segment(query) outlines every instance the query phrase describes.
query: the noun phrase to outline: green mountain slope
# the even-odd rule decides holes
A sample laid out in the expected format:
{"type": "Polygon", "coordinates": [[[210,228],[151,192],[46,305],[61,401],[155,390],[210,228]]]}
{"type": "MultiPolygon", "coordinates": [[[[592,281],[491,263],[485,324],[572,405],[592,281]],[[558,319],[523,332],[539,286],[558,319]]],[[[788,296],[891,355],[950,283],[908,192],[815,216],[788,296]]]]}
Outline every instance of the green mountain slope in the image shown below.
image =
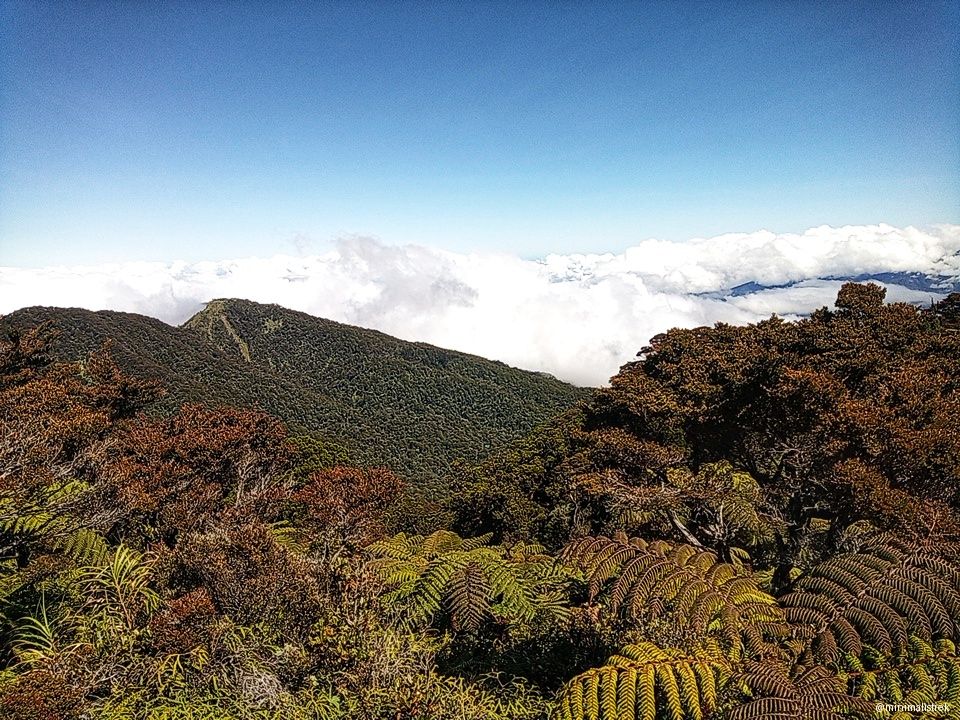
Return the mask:
{"type": "Polygon", "coordinates": [[[215,300],[181,327],[172,327],[152,318],[126,313],[50,308],[26,308],[3,318],[3,324],[22,328],[50,320],[60,332],[57,351],[67,359],[80,358],[109,339],[112,353],[122,367],[137,376],[161,379],[170,392],[165,402],[170,407],[189,401],[258,407],[343,445],[357,462],[386,465],[416,480],[440,477],[457,458],[475,462],[586,396],[587,392],[544,374],[524,371],[471,355],[397,339],[382,333],[329,321],[279,307],[238,300],[215,300]]]}

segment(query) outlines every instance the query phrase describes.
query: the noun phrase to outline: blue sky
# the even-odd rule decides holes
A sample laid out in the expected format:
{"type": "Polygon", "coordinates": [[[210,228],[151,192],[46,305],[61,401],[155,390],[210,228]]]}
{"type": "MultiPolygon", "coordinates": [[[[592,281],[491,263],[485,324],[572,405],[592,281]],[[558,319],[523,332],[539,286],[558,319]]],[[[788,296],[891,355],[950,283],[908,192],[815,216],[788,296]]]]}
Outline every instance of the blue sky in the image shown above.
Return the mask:
{"type": "Polygon", "coordinates": [[[616,251],[650,237],[674,240],[762,228],[792,233],[823,224],[923,225],[960,222],[960,2],[858,2],[426,3],[0,2],[0,265],[23,266],[138,259],[195,261],[318,248],[343,235],[373,236],[388,244],[417,243],[463,252],[506,250],[527,258],[553,253],[616,251]]]}

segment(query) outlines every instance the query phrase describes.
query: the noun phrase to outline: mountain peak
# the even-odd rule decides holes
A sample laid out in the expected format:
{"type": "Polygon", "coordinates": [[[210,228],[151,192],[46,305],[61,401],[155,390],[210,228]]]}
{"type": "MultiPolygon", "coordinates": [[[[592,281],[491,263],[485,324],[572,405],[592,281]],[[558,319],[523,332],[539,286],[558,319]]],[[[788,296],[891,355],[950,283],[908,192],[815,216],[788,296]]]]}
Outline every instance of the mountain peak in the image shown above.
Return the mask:
{"type": "Polygon", "coordinates": [[[111,350],[121,367],[135,376],[159,379],[170,391],[165,402],[171,407],[185,402],[258,407],[278,416],[291,425],[320,435],[345,448],[355,462],[387,466],[422,482],[442,475],[454,460],[479,461],[495,448],[516,439],[586,396],[588,392],[545,374],[516,369],[496,361],[424,344],[405,341],[376,331],[327,320],[278,306],[228,298],[214,299],[179,328],[136,314],[33,308],[16,312],[2,319],[2,324],[23,327],[50,320],[61,330],[57,351],[64,359],[78,359],[111,339],[111,350]]]}

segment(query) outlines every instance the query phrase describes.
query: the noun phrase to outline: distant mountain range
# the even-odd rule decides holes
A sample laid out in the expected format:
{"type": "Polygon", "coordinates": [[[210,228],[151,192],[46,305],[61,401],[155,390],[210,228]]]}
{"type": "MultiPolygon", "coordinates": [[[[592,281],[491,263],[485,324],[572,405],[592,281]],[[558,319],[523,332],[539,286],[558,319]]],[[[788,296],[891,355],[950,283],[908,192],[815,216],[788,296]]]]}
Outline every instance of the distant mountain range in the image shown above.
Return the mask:
{"type": "Polygon", "coordinates": [[[216,299],[178,328],[146,316],[121,312],[35,307],[19,310],[0,319],[0,325],[23,327],[50,321],[60,332],[56,353],[63,359],[79,359],[109,340],[111,353],[123,369],[137,376],[160,379],[170,392],[164,402],[170,408],[188,401],[258,407],[277,415],[294,428],[309,431],[345,449],[353,462],[386,465],[424,484],[442,475],[455,460],[479,461],[496,448],[518,438],[588,395],[589,390],[572,386],[546,374],[526,371],[468,354],[402,340],[374,331],[330,321],[277,306],[242,300],[216,299]]]}
{"type": "MultiPolygon", "coordinates": [[[[863,282],[874,281],[887,285],[897,285],[910,290],[933,293],[931,294],[942,295],[960,291],[960,276],[932,275],[916,272],[882,272],[880,273],[866,273],[853,276],[829,276],[815,279],[828,281],[853,282],[863,282]]],[[[810,282],[808,279],[776,285],[764,285],[753,281],[741,284],[727,290],[712,294],[724,296],[733,296],[737,297],[772,289],[793,287],[801,282],[810,282]]]]}

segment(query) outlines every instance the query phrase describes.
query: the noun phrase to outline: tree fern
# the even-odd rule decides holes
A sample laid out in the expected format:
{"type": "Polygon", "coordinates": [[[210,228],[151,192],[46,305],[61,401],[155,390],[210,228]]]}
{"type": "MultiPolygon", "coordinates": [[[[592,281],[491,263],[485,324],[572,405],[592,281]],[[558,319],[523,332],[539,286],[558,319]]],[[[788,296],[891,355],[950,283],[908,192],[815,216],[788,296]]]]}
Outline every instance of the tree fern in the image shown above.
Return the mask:
{"type": "Polygon", "coordinates": [[[731,673],[726,660],[719,656],[694,657],[674,649],[663,649],[650,643],[628,645],[601,667],[592,669],[575,677],[566,684],[558,699],[554,720],[654,720],[659,717],[680,720],[687,718],[698,720],[716,709],[719,696],[731,673]]]}
{"type": "Polygon", "coordinates": [[[512,548],[486,546],[490,536],[464,539],[448,531],[439,531],[427,537],[400,534],[372,545],[369,549],[374,556],[369,564],[387,587],[385,599],[399,608],[404,616],[415,623],[429,622],[445,613],[454,629],[475,629],[486,619],[495,617],[511,620],[530,620],[537,612],[564,613],[562,598],[563,570],[553,559],[540,553],[538,547],[517,545],[512,548]]]}
{"type": "Polygon", "coordinates": [[[579,540],[568,546],[564,557],[583,572],[589,582],[590,598],[600,600],[609,610],[636,620],[666,616],[680,628],[701,636],[712,636],[721,639],[731,659],[747,655],[758,657],[774,651],[774,643],[789,632],[782,612],[772,597],[760,589],[756,580],[741,567],[719,562],[714,553],[686,545],[674,545],[661,541],[651,542],[618,534],[612,538],[598,537],[579,540]]]}
{"type": "Polygon", "coordinates": [[[730,710],[725,716],[729,720],[840,720],[852,713],[864,718],[873,716],[875,705],[847,693],[845,679],[820,666],[809,666],[798,665],[790,668],[776,663],[747,662],[744,671],[736,677],[736,682],[749,699],[730,710]]]}
{"type": "Polygon", "coordinates": [[[75,531],[76,526],[70,523],[76,521],[68,511],[71,507],[76,505],[89,488],[88,484],[75,479],[71,479],[37,487],[28,492],[26,487],[22,486],[4,491],[0,498],[0,531],[18,539],[35,538],[45,536],[55,537],[75,531]]]}
{"type": "MultiPolygon", "coordinates": [[[[941,639],[931,643],[915,636],[910,638],[902,653],[892,656],[888,656],[872,647],[866,647],[860,657],[848,656],[845,660],[845,673],[851,693],[869,701],[886,704],[921,705],[941,704],[950,706],[956,714],[960,714],[960,661],[955,644],[949,640],[941,639]]],[[[935,717],[944,717],[943,713],[936,713],[935,717]]]]}
{"type": "Polygon", "coordinates": [[[888,542],[866,547],[859,552],[838,555],[818,565],[796,582],[793,590],[779,599],[787,617],[804,643],[807,656],[836,667],[845,655],[859,657],[868,645],[891,657],[906,652],[910,636],[914,636],[927,643],[938,638],[957,639],[957,620],[960,616],[960,572],[945,546],[910,548],[888,542]]]}
{"type": "Polygon", "coordinates": [[[86,565],[100,564],[106,562],[110,551],[106,540],[101,534],[90,528],[82,527],[72,533],[54,541],[53,547],[61,551],[76,562],[86,565]]]}

